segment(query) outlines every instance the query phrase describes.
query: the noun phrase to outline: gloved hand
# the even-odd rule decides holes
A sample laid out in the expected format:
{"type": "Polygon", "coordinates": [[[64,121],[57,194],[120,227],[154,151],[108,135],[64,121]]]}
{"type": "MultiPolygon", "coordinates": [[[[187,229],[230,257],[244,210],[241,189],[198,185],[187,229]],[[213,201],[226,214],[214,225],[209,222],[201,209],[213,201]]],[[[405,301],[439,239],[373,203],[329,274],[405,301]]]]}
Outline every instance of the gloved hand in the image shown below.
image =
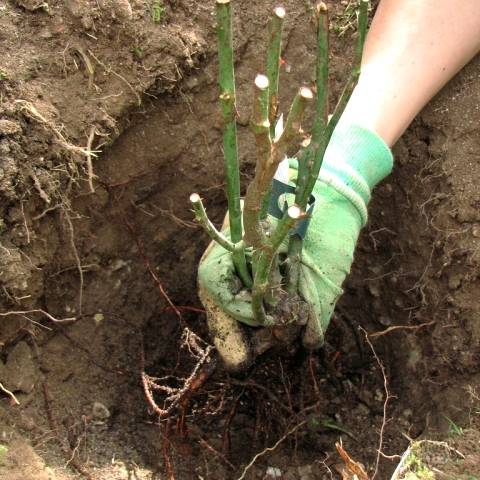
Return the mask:
{"type": "MultiPolygon", "coordinates": [[[[326,153],[320,174],[313,191],[316,201],[311,221],[303,245],[299,287],[300,296],[310,305],[310,313],[302,335],[302,341],[305,347],[312,349],[322,347],[323,339],[336,303],[342,292],[342,283],[350,270],[353,254],[360,230],[367,220],[367,208],[372,188],[391,171],[393,160],[390,150],[376,134],[355,125],[343,127],[339,125],[335,131],[326,153]]],[[[201,260],[198,275],[200,297],[207,309],[209,326],[220,354],[229,368],[234,369],[252,360],[252,346],[245,329],[241,328],[237,321],[252,326],[257,326],[251,311],[249,291],[243,289],[235,273],[230,254],[216,243],[208,248],[201,260]]],[[[257,340],[254,354],[262,350],[257,340]]],[[[291,162],[291,168],[296,168],[295,162],[291,162]]]]}

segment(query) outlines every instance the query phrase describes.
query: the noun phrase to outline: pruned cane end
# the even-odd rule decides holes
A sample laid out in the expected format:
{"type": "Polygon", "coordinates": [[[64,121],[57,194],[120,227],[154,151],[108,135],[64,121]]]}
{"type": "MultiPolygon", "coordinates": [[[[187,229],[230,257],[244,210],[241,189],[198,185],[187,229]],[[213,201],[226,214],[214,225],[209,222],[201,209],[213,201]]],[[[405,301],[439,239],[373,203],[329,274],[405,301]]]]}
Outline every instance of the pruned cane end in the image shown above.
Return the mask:
{"type": "Polygon", "coordinates": [[[194,204],[196,204],[200,202],[200,195],[197,193],[192,193],[189,198],[191,203],[194,204]]]}
{"type": "Polygon", "coordinates": [[[274,15],[280,19],[284,19],[286,12],[284,8],[282,7],[276,7],[274,10],[274,15]]]}
{"type": "Polygon", "coordinates": [[[269,82],[268,77],[262,74],[258,74],[256,77],[254,82],[256,87],[262,90],[264,90],[269,87],[269,82]]]}
{"type": "Polygon", "coordinates": [[[289,217],[294,220],[295,220],[299,219],[302,215],[302,211],[300,207],[296,205],[293,205],[289,207],[287,212],[289,217]]]}
{"type": "Polygon", "coordinates": [[[307,87],[301,87],[299,92],[301,97],[307,101],[313,99],[313,93],[311,89],[307,87]]]}

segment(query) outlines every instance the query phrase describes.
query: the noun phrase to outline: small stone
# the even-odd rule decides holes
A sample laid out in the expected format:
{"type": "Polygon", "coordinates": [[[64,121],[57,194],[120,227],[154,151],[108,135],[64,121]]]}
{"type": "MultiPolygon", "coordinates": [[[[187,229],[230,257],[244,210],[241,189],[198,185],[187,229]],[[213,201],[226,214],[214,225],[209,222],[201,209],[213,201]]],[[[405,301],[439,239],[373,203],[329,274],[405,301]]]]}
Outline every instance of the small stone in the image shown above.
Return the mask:
{"type": "Polygon", "coordinates": [[[389,184],[385,184],[383,188],[383,193],[385,197],[389,197],[391,196],[393,192],[393,188],[391,184],[387,183],[389,184]]]}
{"type": "Polygon", "coordinates": [[[47,27],[40,31],[39,36],[40,38],[44,40],[48,40],[52,38],[53,36],[53,34],[51,30],[47,27]]]}
{"type": "Polygon", "coordinates": [[[113,272],[117,271],[127,266],[128,266],[128,261],[126,261],[122,259],[114,259],[110,265],[110,270],[113,272]]]}
{"type": "Polygon", "coordinates": [[[104,421],[110,418],[111,414],[109,410],[103,403],[99,402],[94,402],[92,408],[92,415],[96,420],[100,421],[104,421]]]}
{"type": "Polygon", "coordinates": [[[102,0],[99,2],[101,9],[108,11],[112,14],[112,17],[122,21],[130,20],[133,14],[131,6],[129,0],[102,0]]]}
{"type": "Polygon", "coordinates": [[[413,415],[413,411],[410,409],[405,409],[402,413],[403,416],[407,419],[411,419],[413,415]]]}
{"type": "Polygon", "coordinates": [[[376,298],[379,298],[381,294],[379,287],[376,285],[370,284],[368,288],[372,296],[376,298]]]}
{"type": "Polygon", "coordinates": [[[32,392],[35,386],[37,379],[37,369],[33,360],[33,356],[30,346],[25,342],[18,342],[8,355],[5,365],[0,365],[0,379],[6,388],[14,392],[20,391],[28,394],[32,392]]]}
{"type": "Polygon", "coordinates": [[[185,82],[185,86],[187,90],[192,90],[196,88],[199,84],[199,81],[198,77],[194,76],[190,76],[185,82]]]}
{"type": "Polygon", "coordinates": [[[448,288],[451,290],[455,290],[459,288],[461,284],[463,276],[461,273],[454,273],[449,276],[448,281],[448,288]]]}
{"type": "Polygon", "coordinates": [[[0,119],[0,135],[13,135],[22,131],[21,125],[18,122],[5,119],[0,119]]]}
{"type": "Polygon", "coordinates": [[[93,29],[94,25],[93,19],[89,16],[87,15],[83,17],[82,16],[81,22],[82,26],[86,29],[84,30],[89,30],[93,29]]]}
{"type": "Polygon", "coordinates": [[[39,0],[16,0],[16,3],[21,7],[29,11],[34,11],[40,8],[46,8],[44,7],[49,5],[48,4],[39,0]]]}
{"type": "Polygon", "coordinates": [[[362,418],[369,417],[371,413],[369,408],[365,405],[361,403],[360,403],[353,409],[352,413],[356,416],[360,418],[362,418]]]}
{"type": "Polygon", "coordinates": [[[282,480],[296,480],[298,479],[298,475],[297,468],[295,467],[288,467],[285,472],[283,476],[282,480]]]}
{"type": "Polygon", "coordinates": [[[298,472],[300,480],[313,480],[315,479],[314,470],[312,465],[305,465],[298,467],[298,472]]]}
{"type": "Polygon", "coordinates": [[[398,283],[398,277],[394,276],[389,277],[388,280],[389,284],[394,287],[396,287],[398,283]]]}
{"type": "Polygon", "coordinates": [[[383,402],[384,400],[384,394],[380,389],[376,389],[374,399],[379,402],[383,402]]]}
{"type": "Polygon", "coordinates": [[[388,326],[392,325],[392,319],[384,315],[383,315],[379,317],[378,320],[381,324],[388,327],[388,326]]]}
{"type": "Polygon", "coordinates": [[[266,472],[266,476],[265,474],[264,480],[273,480],[282,478],[282,473],[280,469],[276,467],[268,466],[266,472]]]}
{"type": "Polygon", "coordinates": [[[405,307],[404,306],[404,304],[403,300],[397,297],[394,301],[395,306],[401,308],[405,307]]]}

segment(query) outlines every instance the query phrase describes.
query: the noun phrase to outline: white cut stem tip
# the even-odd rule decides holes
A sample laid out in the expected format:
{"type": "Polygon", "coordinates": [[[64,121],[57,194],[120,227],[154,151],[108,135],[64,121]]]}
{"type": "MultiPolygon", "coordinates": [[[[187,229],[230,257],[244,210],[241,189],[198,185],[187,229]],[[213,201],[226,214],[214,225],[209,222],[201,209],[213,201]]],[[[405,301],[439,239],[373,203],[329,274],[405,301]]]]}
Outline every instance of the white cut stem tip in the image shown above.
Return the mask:
{"type": "Polygon", "coordinates": [[[309,137],[307,138],[306,138],[301,142],[301,146],[304,148],[308,147],[309,146],[311,142],[311,138],[309,137]]]}
{"type": "Polygon", "coordinates": [[[217,5],[231,4],[231,0],[216,0],[217,5]]]}
{"type": "Polygon", "coordinates": [[[307,87],[301,87],[300,89],[300,93],[301,97],[305,99],[305,100],[309,100],[313,99],[313,94],[311,90],[307,87]]]}
{"type": "Polygon", "coordinates": [[[318,6],[317,8],[319,13],[325,14],[328,10],[328,9],[327,5],[323,2],[321,2],[318,6]]]}
{"type": "Polygon", "coordinates": [[[264,90],[269,87],[269,82],[268,77],[262,74],[258,74],[255,79],[255,86],[260,89],[263,90],[264,90]]]}
{"type": "Polygon", "coordinates": [[[190,198],[190,202],[195,204],[200,202],[200,195],[197,193],[192,193],[189,198],[190,198]]]}
{"type": "Polygon", "coordinates": [[[299,219],[301,215],[301,209],[296,205],[292,205],[292,206],[288,208],[288,216],[293,219],[299,219]]]}
{"type": "Polygon", "coordinates": [[[286,13],[285,9],[282,7],[277,7],[274,9],[274,13],[279,19],[283,19],[285,17],[286,13]]]}

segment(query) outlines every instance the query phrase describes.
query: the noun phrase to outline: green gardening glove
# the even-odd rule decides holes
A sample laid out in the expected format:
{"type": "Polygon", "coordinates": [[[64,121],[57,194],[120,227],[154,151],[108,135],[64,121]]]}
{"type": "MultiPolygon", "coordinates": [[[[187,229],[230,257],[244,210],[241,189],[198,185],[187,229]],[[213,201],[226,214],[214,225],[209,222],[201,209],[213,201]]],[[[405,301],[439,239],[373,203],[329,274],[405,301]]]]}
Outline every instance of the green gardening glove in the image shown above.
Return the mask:
{"type": "MultiPolygon", "coordinates": [[[[302,337],[304,346],[312,349],[321,347],[336,302],[342,293],[342,283],[349,272],[353,259],[353,254],[360,230],[367,223],[367,207],[373,187],[391,172],[393,161],[391,152],[384,142],[374,133],[356,125],[338,125],[333,135],[325,156],[321,171],[313,192],[316,200],[312,218],[303,245],[299,287],[299,294],[310,307],[310,315],[302,337]]],[[[198,274],[199,287],[211,297],[216,306],[230,317],[250,326],[258,326],[252,315],[249,292],[242,288],[236,275],[230,253],[218,245],[214,245],[201,261],[198,274]]],[[[290,166],[296,170],[295,159],[290,166]]],[[[282,249],[286,253],[286,244],[282,249]]]]}

